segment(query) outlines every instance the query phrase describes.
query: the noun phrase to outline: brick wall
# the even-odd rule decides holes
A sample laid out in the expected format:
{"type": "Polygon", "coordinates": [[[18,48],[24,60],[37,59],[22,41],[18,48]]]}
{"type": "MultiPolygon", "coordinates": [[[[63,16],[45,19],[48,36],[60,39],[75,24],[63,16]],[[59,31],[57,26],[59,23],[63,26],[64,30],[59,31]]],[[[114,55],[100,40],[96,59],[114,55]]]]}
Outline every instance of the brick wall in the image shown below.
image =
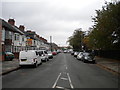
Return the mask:
{"type": "Polygon", "coordinates": [[[0,20],[0,61],[2,61],[2,43],[1,45],[2,41],[2,22],[0,20]]]}

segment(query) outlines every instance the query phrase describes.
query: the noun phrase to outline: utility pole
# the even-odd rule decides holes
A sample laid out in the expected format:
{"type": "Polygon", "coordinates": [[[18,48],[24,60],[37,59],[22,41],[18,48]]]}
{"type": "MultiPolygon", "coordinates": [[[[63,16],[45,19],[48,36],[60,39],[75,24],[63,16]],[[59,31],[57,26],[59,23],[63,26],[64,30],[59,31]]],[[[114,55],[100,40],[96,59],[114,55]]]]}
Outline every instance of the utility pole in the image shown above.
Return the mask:
{"type": "Polygon", "coordinates": [[[51,52],[52,50],[52,36],[50,36],[50,40],[51,52]]]}

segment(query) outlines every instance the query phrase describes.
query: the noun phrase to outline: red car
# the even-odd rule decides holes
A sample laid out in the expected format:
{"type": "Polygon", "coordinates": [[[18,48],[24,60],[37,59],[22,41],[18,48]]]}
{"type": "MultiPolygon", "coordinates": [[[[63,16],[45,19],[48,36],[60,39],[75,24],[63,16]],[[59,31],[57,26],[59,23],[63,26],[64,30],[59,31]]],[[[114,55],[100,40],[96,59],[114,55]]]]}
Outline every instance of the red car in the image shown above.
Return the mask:
{"type": "Polygon", "coordinates": [[[57,55],[57,52],[55,51],[52,52],[53,55],[57,55]]]}

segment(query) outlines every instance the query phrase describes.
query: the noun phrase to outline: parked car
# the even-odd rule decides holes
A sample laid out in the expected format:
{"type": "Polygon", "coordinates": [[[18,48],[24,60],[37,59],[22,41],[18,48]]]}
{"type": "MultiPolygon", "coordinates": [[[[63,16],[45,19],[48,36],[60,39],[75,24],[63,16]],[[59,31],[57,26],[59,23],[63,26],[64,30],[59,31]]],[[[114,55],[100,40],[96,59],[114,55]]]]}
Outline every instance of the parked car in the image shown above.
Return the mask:
{"type": "Polygon", "coordinates": [[[50,59],[54,58],[53,57],[53,55],[51,51],[46,52],[48,53],[49,60],[50,59]]]}
{"type": "Polygon", "coordinates": [[[79,52],[78,56],[77,54],[77,59],[80,60],[84,59],[83,58],[83,52],[79,52]]]}
{"type": "Polygon", "coordinates": [[[11,52],[5,52],[5,60],[12,60],[14,58],[14,54],[11,52]]]}
{"type": "Polygon", "coordinates": [[[64,53],[67,53],[67,50],[64,50],[64,53]]]}
{"type": "Polygon", "coordinates": [[[74,51],[71,51],[71,55],[74,55],[74,51]]]}
{"type": "Polygon", "coordinates": [[[61,50],[58,49],[57,52],[58,54],[61,53],[61,50]]]}
{"type": "Polygon", "coordinates": [[[42,56],[38,54],[40,53],[36,50],[26,50],[24,51],[20,51],[19,56],[19,64],[20,66],[29,65],[34,65],[32,66],[36,67],[40,64],[42,64],[41,57],[42,56]]]}
{"type": "Polygon", "coordinates": [[[74,52],[74,57],[78,57],[76,56],[80,53],[78,52],[74,52]]]}
{"type": "Polygon", "coordinates": [[[82,60],[84,63],[89,62],[95,63],[95,61],[94,56],[90,53],[85,52],[84,54],[83,52],[83,59],[82,60]]]}
{"type": "Polygon", "coordinates": [[[46,50],[38,50],[41,56],[41,60],[47,62],[45,61],[49,61],[49,59],[48,54],[46,50]]]}
{"type": "Polygon", "coordinates": [[[55,51],[52,52],[53,55],[57,55],[57,52],[55,51]]]}

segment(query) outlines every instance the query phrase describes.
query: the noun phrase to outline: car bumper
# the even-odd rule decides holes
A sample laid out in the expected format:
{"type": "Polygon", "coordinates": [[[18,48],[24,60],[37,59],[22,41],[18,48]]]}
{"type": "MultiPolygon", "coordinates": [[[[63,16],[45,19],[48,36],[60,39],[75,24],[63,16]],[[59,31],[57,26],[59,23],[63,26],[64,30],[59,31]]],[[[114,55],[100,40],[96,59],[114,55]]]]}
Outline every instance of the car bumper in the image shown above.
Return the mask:
{"type": "Polygon", "coordinates": [[[53,56],[49,56],[49,59],[53,58],[53,56]]]}
{"type": "Polygon", "coordinates": [[[85,59],[86,62],[95,62],[95,60],[87,60],[85,59]]]}

